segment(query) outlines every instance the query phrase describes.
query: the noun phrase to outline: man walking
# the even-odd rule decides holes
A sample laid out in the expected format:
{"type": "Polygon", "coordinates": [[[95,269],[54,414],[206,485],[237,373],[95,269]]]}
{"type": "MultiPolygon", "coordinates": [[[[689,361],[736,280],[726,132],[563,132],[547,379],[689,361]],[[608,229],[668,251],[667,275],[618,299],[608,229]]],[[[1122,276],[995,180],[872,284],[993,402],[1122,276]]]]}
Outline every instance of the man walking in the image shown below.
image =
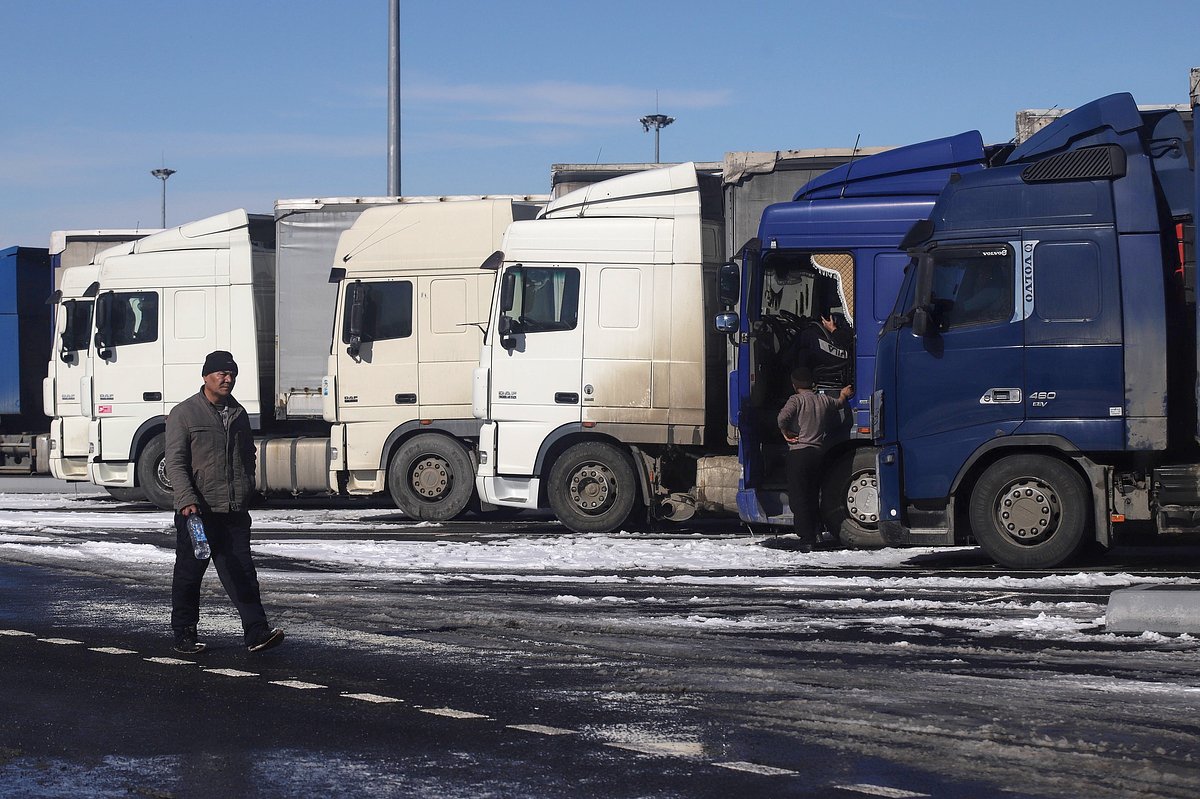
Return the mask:
{"type": "Polygon", "coordinates": [[[844,386],[836,399],[813,391],[813,376],[808,368],[798,367],[790,375],[795,393],[788,399],[777,418],[779,428],[788,445],[786,468],[789,502],[793,515],[795,532],[799,540],[799,551],[810,552],[817,542],[821,527],[819,509],[819,496],[821,453],[825,438],[832,425],[832,411],[842,407],[853,392],[852,386],[844,386]]]}
{"type": "Polygon", "coordinates": [[[255,486],[255,448],[246,409],[231,396],[239,369],[230,352],[217,350],[208,355],[202,368],[203,385],[200,391],[175,407],[168,416],[166,430],[165,471],[173,490],[177,539],[172,591],[172,625],[177,653],[194,654],[206,648],[197,638],[201,583],[209,561],[195,557],[186,522],[193,513],[200,516],[211,547],[211,556],[222,584],[241,617],[247,648],[254,653],[282,643],[284,632],[269,625],[260,598],[260,589],[250,549],[251,519],[246,506],[255,486]]]}

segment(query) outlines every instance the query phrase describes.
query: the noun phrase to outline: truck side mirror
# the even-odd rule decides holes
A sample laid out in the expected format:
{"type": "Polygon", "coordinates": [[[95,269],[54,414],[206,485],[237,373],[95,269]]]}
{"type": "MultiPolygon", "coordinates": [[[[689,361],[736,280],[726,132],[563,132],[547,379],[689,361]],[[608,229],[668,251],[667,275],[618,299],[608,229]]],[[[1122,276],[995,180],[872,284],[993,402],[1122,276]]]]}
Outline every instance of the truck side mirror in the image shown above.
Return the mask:
{"type": "Polygon", "coordinates": [[[929,310],[925,307],[918,307],[913,310],[912,317],[912,328],[915,335],[922,337],[929,335],[936,326],[933,323],[929,310]]]}
{"type": "Polygon", "coordinates": [[[714,319],[714,326],[717,331],[727,335],[731,343],[737,345],[736,335],[739,331],[740,325],[740,318],[738,312],[726,312],[717,315],[714,319]]]}
{"type": "Polygon", "coordinates": [[[347,324],[348,352],[353,358],[359,354],[361,348],[365,311],[365,290],[360,281],[356,281],[350,288],[351,294],[351,302],[349,310],[349,318],[347,324]]]}
{"type": "Polygon", "coordinates": [[[511,352],[516,346],[516,337],[513,331],[513,321],[510,316],[500,315],[498,322],[497,329],[499,336],[499,343],[505,350],[511,352]]]}
{"type": "Polygon", "coordinates": [[[736,306],[740,298],[740,270],[737,264],[733,262],[727,262],[720,267],[718,278],[718,299],[723,306],[730,307],[736,306]]]}
{"type": "Polygon", "coordinates": [[[515,291],[516,281],[520,273],[520,267],[514,267],[504,273],[501,281],[499,310],[503,313],[512,310],[515,298],[515,291]]]}
{"type": "Polygon", "coordinates": [[[110,328],[111,316],[110,309],[112,298],[111,292],[98,296],[96,303],[95,313],[96,319],[96,328],[94,336],[94,343],[99,357],[106,361],[112,357],[112,350],[108,347],[108,343],[111,339],[111,332],[110,328]]]}

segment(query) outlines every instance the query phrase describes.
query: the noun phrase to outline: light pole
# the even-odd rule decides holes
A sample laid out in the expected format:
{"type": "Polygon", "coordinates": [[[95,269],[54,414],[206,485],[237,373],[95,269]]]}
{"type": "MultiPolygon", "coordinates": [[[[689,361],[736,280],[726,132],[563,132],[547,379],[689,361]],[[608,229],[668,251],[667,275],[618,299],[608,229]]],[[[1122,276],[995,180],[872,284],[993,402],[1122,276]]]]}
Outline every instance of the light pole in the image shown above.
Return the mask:
{"type": "Polygon", "coordinates": [[[654,128],[655,136],[655,163],[660,163],[659,136],[661,129],[674,122],[675,118],[658,113],[651,115],[643,116],[640,120],[645,132],[649,132],[652,126],[654,128]]]}
{"type": "Polygon", "coordinates": [[[152,170],[151,174],[162,181],[161,227],[166,229],[166,182],[169,177],[177,172],[175,170],[163,167],[152,170]]]}

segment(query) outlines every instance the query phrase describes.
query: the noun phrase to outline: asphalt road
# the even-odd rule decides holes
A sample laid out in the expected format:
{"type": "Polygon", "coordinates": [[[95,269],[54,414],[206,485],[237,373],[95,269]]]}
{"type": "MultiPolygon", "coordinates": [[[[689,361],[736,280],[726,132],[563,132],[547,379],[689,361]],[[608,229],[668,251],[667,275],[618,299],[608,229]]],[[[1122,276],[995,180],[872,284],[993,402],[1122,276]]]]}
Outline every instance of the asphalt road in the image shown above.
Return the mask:
{"type": "MultiPolygon", "coordinates": [[[[898,797],[1193,797],[1200,791],[1193,746],[1200,738],[1199,645],[1189,639],[1106,636],[1096,616],[1108,589],[1070,575],[1005,575],[970,550],[946,552],[888,569],[789,566],[736,577],[718,566],[700,574],[637,568],[610,575],[486,573],[477,568],[439,573],[370,572],[276,554],[259,556],[269,610],[290,635],[283,647],[254,657],[246,653],[215,578],[207,583],[204,630],[211,649],[196,657],[174,657],[165,628],[170,571],[153,565],[38,559],[0,545],[0,719],[0,796],[150,796],[725,797],[729,796],[898,797]],[[1069,634],[1039,632],[1050,616],[1074,624],[1069,634]]],[[[571,543],[544,521],[519,520],[503,527],[467,521],[430,530],[385,515],[371,529],[312,532],[323,540],[474,542],[492,537],[571,543]]],[[[1188,575],[1195,551],[1132,551],[1088,570],[1188,575]]],[[[109,529],[104,538],[166,548],[170,537],[135,524],[142,509],[113,505],[114,523],[128,517],[130,530],[109,529]]],[[[300,510],[298,529],[258,535],[261,542],[306,535],[300,510]]]]}

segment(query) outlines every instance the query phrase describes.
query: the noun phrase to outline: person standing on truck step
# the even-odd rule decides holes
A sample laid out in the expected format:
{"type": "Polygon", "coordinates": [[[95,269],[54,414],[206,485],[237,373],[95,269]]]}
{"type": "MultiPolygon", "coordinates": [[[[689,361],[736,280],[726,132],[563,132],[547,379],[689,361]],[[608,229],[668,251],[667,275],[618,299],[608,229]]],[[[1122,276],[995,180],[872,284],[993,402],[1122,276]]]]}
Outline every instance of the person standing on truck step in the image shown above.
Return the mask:
{"type": "Polygon", "coordinates": [[[260,597],[260,588],[250,549],[251,519],[246,507],[255,488],[256,455],[250,424],[244,407],[231,396],[239,368],[228,351],[209,352],[202,368],[203,384],[199,392],[178,404],[169,414],[166,425],[165,471],[173,489],[177,538],[173,578],[171,623],[175,638],[174,651],[195,654],[206,647],[197,640],[201,583],[209,561],[195,557],[187,525],[189,515],[200,514],[218,576],[241,618],[247,648],[254,653],[282,643],[284,632],[269,625],[260,597]]]}
{"type": "Polygon", "coordinates": [[[813,391],[813,374],[807,367],[797,367],[790,375],[795,394],[790,396],[778,415],[778,426],[788,446],[786,465],[789,504],[793,514],[795,532],[799,540],[798,551],[810,552],[817,542],[821,527],[819,511],[819,489],[823,445],[827,434],[835,425],[834,411],[843,407],[853,392],[852,386],[844,386],[836,398],[813,391]]]}

